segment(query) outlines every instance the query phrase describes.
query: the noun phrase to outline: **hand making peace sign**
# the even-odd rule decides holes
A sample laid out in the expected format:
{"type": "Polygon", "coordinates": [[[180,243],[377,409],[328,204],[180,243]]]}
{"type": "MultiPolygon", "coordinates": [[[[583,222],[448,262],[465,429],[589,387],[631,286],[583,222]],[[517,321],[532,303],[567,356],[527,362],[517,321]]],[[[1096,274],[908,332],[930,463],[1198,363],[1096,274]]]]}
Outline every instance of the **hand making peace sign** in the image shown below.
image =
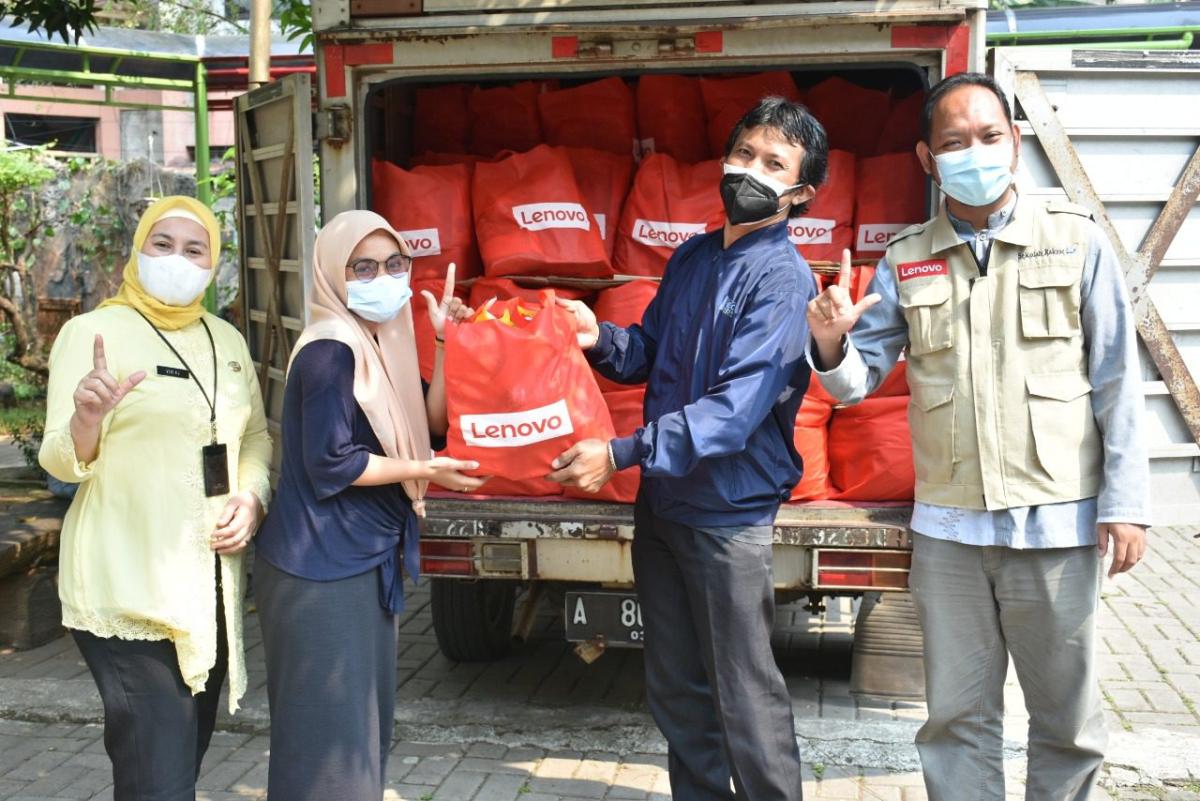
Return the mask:
{"type": "Polygon", "coordinates": [[[138,371],[128,376],[124,381],[118,382],[108,370],[102,335],[96,334],[94,341],[93,368],[79,383],[73,395],[76,415],[83,424],[89,428],[98,426],[107,414],[120,403],[129,392],[146,377],[146,371],[138,371]]]}
{"type": "Polygon", "coordinates": [[[448,265],[446,278],[440,304],[431,292],[423,289],[421,293],[425,300],[428,308],[429,317],[437,338],[443,339],[446,320],[458,323],[472,315],[472,309],[459,298],[454,295],[456,266],[453,262],[448,265]]]}
{"type": "Polygon", "coordinates": [[[849,250],[843,250],[841,264],[836,284],[829,287],[807,305],[807,318],[812,336],[817,342],[838,343],[854,326],[863,313],[882,299],[880,295],[874,293],[866,296],[855,305],[850,294],[851,272],[851,259],[849,250]]]}

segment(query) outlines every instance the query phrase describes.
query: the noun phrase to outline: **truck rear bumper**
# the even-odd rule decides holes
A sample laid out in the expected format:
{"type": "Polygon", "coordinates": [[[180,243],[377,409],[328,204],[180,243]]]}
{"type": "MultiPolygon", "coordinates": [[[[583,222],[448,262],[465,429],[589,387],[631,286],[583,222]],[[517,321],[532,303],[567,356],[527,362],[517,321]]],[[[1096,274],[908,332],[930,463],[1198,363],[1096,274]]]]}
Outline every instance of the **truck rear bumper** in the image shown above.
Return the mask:
{"type": "MultiPolygon", "coordinates": [[[[430,501],[422,529],[422,574],[428,576],[598,583],[612,588],[633,586],[631,551],[633,535],[632,507],[620,504],[555,501],[455,499],[430,501]]],[[[911,542],[907,528],[908,506],[854,507],[838,503],[783,507],[776,521],[774,551],[775,587],[782,591],[853,592],[906,589],[911,542]]]]}

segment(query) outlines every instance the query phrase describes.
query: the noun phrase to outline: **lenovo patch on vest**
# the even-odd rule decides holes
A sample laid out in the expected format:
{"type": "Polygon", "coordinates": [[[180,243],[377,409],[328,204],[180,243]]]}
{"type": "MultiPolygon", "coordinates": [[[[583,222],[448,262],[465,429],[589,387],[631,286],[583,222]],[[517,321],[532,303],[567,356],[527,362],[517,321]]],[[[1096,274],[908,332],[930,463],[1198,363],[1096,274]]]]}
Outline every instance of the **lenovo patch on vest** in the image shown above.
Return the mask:
{"type": "Polygon", "coordinates": [[[948,260],[938,259],[913,262],[900,263],[897,267],[898,280],[902,282],[910,279],[933,276],[949,276],[948,260]]]}

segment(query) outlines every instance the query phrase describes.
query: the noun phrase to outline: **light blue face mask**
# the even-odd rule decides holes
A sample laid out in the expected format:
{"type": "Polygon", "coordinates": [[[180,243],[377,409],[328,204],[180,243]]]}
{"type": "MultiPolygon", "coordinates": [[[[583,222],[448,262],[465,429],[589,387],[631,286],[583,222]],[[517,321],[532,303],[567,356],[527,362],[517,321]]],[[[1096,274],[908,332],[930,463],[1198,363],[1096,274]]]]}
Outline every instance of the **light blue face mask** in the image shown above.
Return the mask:
{"type": "Polygon", "coordinates": [[[347,308],[365,320],[375,323],[384,323],[394,318],[412,297],[408,273],[394,277],[382,272],[375,279],[365,283],[355,280],[347,282],[347,308]]]}
{"type": "Polygon", "coordinates": [[[977,145],[964,150],[948,152],[935,156],[940,188],[945,194],[966,205],[976,207],[987,206],[999,199],[1013,182],[1013,175],[1010,168],[1014,151],[1009,143],[994,145],[977,145]]]}

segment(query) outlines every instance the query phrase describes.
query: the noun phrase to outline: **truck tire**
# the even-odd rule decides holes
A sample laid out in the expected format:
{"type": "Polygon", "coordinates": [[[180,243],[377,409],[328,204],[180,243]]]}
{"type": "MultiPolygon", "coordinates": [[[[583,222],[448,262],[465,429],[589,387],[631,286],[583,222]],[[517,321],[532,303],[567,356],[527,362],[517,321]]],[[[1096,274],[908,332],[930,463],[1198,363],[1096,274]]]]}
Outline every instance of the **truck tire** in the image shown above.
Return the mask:
{"type": "Polygon", "coordinates": [[[512,646],[512,630],[517,582],[501,580],[480,580],[438,579],[431,579],[431,609],[434,629],[440,650],[445,657],[456,662],[476,662],[496,660],[506,655],[512,646]]]}

